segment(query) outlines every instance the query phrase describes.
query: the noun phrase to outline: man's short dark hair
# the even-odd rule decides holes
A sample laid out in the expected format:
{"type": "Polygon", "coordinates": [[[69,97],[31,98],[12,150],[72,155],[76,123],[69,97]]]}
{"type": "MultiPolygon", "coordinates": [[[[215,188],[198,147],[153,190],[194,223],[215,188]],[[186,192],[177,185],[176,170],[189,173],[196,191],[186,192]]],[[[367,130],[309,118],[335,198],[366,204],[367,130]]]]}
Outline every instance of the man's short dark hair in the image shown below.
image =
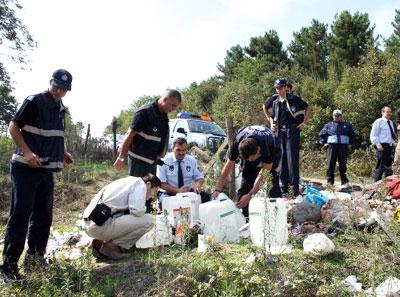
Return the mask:
{"type": "Polygon", "coordinates": [[[187,144],[187,142],[186,138],[182,137],[177,137],[179,138],[174,139],[173,143],[173,147],[178,144],[179,145],[187,144]]]}
{"type": "Polygon", "coordinates": [[[244,160],[246,160],[252,155],[256,154],[259,146],[257,141],[253,138],[246,138],[239,143],[239,153],[240,157],[244,160]]]}
{"type": "Polygon", "coordinates": [[[159,178],[151,173],[149,173],[142,177],[142,179],[145,183],[150,182],[151,184],[151,188],[159,187],[161,186],[161,182],[159,178]]]}
{"type": "Polygon", "coordinates": [[[182,96],[180,92],[178,90],[174,89],[167,89],[165,92],[164,96],[169,98],[170,99],[178,99],[178,100],[181,104],[182,100],[182,96]]]}

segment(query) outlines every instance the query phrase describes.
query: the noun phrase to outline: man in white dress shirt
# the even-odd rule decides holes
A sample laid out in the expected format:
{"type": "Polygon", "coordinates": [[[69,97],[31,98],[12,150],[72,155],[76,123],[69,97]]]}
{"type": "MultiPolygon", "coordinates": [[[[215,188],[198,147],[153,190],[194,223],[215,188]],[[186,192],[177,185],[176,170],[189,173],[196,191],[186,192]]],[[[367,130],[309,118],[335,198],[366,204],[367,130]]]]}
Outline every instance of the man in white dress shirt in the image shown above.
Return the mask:
{"type": "Polygon", "coordinates": [[[193,157],[187,154],[187,139],[179,137],[175,139],[173,143],[172,152],[167,154],[164,159],[164,165],[160,166],[157,166],[157,175],[161,182],[161,189],[158,196],[160,205],[165,198],[166,200],[168,196],[173,196],[179,193],[183,193],[193,191],[200,194],[202,203],[211,200],[211,194],[203,191],[202,190],[204,179],[203,175],[199,169],[197,160],[193,157]]]}
{"type": "Polygon", "coordinates": [[[392,166],[394,154],[395,144],[397,137],[396,132],[396,128],[393,123],[390,119],[392,115],[392,111],[390,107],[386,106],[381,109],[382,117],[374,121],[370,135],[371,142],[376,149],[377,164],[374,173],[374,177],[375,181],[381,180],[383,175],[386,177],[393,174],[392,166]]]}
{"type": "Polygon", "coordinates": [[[120,248],[129,249],[135,244],[138,239],[152,228],[153,224],[153,216],[146,213],[146,201],[152,198],[156,193],[160,184],[160,180],[154,175],[149,173],[142,177],[136,177],[130,176],[113,181],[98,192],[84,212],[83,216],[85,223],[85,231],[91,237],[95,238],[92,245],[95,250],[101,255],[111,259],[116,260],[124,257],[121,252],[120,248]],[[101,203],[110,207],[113,215],[100,226],[89,219],[90,215],[95,207],[101,203]]]}

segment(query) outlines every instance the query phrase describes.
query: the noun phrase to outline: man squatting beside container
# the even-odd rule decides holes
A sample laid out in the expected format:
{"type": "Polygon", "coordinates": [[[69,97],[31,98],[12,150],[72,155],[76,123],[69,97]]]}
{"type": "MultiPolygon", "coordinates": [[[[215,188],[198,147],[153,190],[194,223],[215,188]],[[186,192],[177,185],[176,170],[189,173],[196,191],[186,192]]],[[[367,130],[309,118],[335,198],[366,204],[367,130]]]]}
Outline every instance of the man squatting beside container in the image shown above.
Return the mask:
{"type": "Polygon", "coordinates": [[[235,161],[239,158],[241,159],[242,173],[242,181],[241,186],[237,193],[238,202],[237,207],[243,209],[243,214],[247,219],[249,215],[248,206],[251,198],[256,195],[260,188],[265,182],[263,173],[266,169],[272,176],[272,187],[270,191],[270,197],[280,197],[279,180],[275,170],[279,161],[279,149],[275,144],[275,138],[269,128],[261,126],[251,126],[240,129],[233,142],[232,146],[229,147],[228,158],[223,168],[215,189],[212,195],[213,199],[217,197],[221,191],[227,179],[235,166],[235,161]]]}
{"type": "Polygon", "coordinates": [[[147,232],[153,227],[153,219],[152,215],[146,213],[146,201],[152,198],[156,193],[161,183],[157,177],[150,173],[142,177],[134,177],[130,176],[113,181],[97,193],[85,210],[83,216],[85,223],[85,231],[91,237],[95,238],[92,243],[93,249],[97,251],[100,255],[110,259],[117,260],[126,257],[121,251],[121,248],[128,250],[147,232]],[[111,215],[103,224],[99,225],[89,218],[96,205],[102,203],[111,208],[111,215]]]}
{"type": "Polygon", "coordinates": [[[336,161],[338,161],[339,167],[339,171],[342,185],[346,185],[349,181],[346,175],[348,153],[351,148],[356,136],[352,126],[349,122],[343,120],[342,112],[337,109],[333,111],[333,121],[328,122],[319,133],[320,143],[326,147],[327,147],[327,160],[328,164],[327,175],[327,183],[333,185],[335,172],[336,161]]]}
{"type": "Polygon", "coordinates": [[[51,78],[49,89],[41,93],[27,97],[11,121],[9,127],[10,133],[16,145],[16,150],[12,157],[11,163],[12,197],[10,212],[6,230],[3,254],[3,275],[5,282],[13,282],[21,280],[17,263],[24,249],[26,237],[28,237],[28,248],[24,263],[26,268],[34,264],[42,265],[46,264],[44,257],[52,221],[52,215],[54,188],[53,172],[62,170],[64,161],[68,164],[73,163],[72,155],[64,151],[65,109],[61,99],[71,90],[72,76],[69,72],[63,69],[59,69],[54,72],[51,78]]]}

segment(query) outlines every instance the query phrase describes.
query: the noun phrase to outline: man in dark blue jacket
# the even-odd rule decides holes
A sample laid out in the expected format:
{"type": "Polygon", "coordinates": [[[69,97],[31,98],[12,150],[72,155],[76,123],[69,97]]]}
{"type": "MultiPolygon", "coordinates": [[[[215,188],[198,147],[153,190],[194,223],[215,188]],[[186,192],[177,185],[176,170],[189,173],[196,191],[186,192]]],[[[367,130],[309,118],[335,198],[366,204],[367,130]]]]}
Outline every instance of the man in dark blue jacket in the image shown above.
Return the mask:
{"type": "Polygon", "coordinates": [[[327,178],[327,183],[334,185],[334,177],[336,161],[339,163],[339,171],[342,185],[346,185],[349,181],[346,175],[348,153],[351,148],[356,136],[352,126],[349,122],[343,120],[342,112],[336,108],[333,113],[333,121],[328,122],[319,133],[320,143],[327,147],[327,157],[328,161],[327,178]]]}
{"type": "Polygon", "coordinates": [[[118,171],[123,168],[125,159],[128,154],[130,158],[130,176],[142,177],[149,173],[156,174],[156,164],[159,159],[164,156],[167,150],[169,138],[169,127],[167,114],[177,109],[181,102],[181,95],[179,91],[172,89],[168,89],[162,97],[152,103],[144,105],[137,111],[127,132],[126,132],[124,141],[120,150],[119,155],[114,164],[114,168],[118,171]]]}
{"type": "Polygon", "coordinates": [[[44,256],[52,222],[52,215],[54,184],[53,173],[62,170],[64,162],[69,164],[74,161],[70,153],[64,151],[65,108],[61,100],[71,88],[72,78],[71,74],[62,68],[53,73],[48,90],[38,94],[27,97],[11,121],[9,127],[10,133],[16,145],[16,150],[11,159],[12,198],[9,218],[7,224],[3,254],[3,277],[5,282],[15,282],[21,279],[17,263],[24,249],[26,238],[28,238],[28,249],[26,255],[25,262],[28,266],[32,263],[45,264],[44,256]]]}
{"type": "Polygon", "coordinates": [[[238,202],[237,207],[243,209],[243,215],[248,218],[248,205],[251,199],[259,190],[263,185],[265,181],[262,172],[266,171],[270,173],[272,178],[272,186],[269,195],[273,198],[281,197],[278,175],[276,169],[279,163],[280,151],[275,141],[275,137],[270,129],[264,126],[251,126],[240,129],[229,149],[228,154],[228,158],[222,170],[220,178],[217,183],[212,195],[215,199],[222,190],[224,185],[230,174],[234,169],[236,160],[240,157],[242,168],[242,180],[240,188],[237,193],[238,202]]]}

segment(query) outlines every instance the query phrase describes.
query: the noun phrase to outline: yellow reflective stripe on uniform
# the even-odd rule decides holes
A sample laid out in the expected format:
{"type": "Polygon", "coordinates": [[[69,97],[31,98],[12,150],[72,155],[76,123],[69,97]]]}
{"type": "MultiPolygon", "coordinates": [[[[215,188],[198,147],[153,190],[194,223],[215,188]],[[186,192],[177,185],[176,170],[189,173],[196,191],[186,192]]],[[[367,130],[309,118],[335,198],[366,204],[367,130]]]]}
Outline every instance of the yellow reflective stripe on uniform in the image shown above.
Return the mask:
{"type": "Polygon", "coordinates": [[[29,125],[25,125],[22,129],[22,130],[35,134],[48,137],[55,137],[53,136],[60,137],[64,137],[64,131],[60,130],[50,130],[40,129],[36,127],[29,125]]]}
{"type": "Polygon", "coordinates": [[[131,151],[128,151],[128,154],[132,157],[145,162],[151,164],[155,163],[153,162],[155,161],[142,156],[136,154],[131,151]]]}
{"type": "MultiPolygon", "coordinates": [[[[63,162],[52,161],[48,163],[50,164],[43,165],[39,167],[41,168],[52,169],[56,169],[63,168],[64,165],[63,162]]],[[[17,154],[13,154],[12,156],[12,160],[15,161],[17,161],[21,163],[29,165],[29,164],[25,159],[23,156],[17,154]]]]}
{"type": "Polygon", "coordinates": [[[153,136],[154,135],[149,135],[141,131],[142,132],[138,132],[139,135],[148,140],[157,141],[157,142],[161,142],[161,137],[153,136]]]}

